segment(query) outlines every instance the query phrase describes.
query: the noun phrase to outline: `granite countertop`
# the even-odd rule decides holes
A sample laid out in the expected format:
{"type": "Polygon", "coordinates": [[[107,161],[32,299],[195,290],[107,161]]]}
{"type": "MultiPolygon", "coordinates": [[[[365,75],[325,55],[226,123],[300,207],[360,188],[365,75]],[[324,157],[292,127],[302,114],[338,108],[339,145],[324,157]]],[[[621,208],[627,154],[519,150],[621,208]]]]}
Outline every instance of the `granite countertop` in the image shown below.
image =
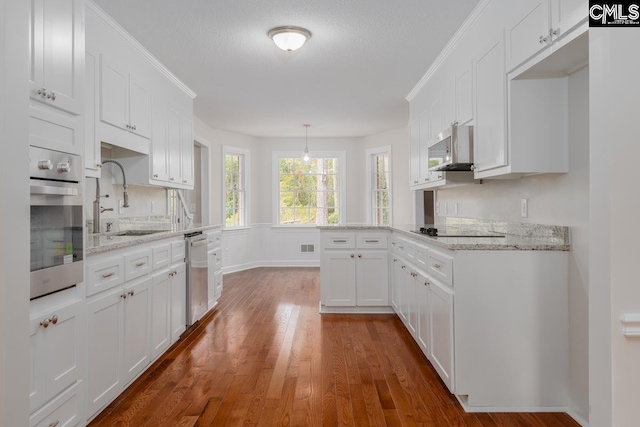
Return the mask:
{"type": "Polygon", "coordinates": [[[526,223],[512,223],[501,221],[472,219],[466,218],[453,218],[447,217],[443,222],[435,225],[440,234],[458,235],[459,234],[500,235],[505,237],[454,237],[432,236],[413,232],[415,227],[402,225],[392,227],[359,225],[349,226],[319,226],[319,230],[390,230],[408,236],[416,241],[420,241],[454,251],[465,250],[527,250],[550,251],[570,251],[569,227],[526,223]]]}
{"type": "Polygon", "coordinates": [[[90,255],[133,246],[159,240],[175,237],[183,236],[189,233],[202,231],[206,231],[222,227],[219,225],[208,225],[206,226],[199,226],[188,229],[173,229],[151,234],[139,236],[117,236],[112,234],[117,232],[110,233],[88,234],[86,242],[86,255],[90,255]]]}

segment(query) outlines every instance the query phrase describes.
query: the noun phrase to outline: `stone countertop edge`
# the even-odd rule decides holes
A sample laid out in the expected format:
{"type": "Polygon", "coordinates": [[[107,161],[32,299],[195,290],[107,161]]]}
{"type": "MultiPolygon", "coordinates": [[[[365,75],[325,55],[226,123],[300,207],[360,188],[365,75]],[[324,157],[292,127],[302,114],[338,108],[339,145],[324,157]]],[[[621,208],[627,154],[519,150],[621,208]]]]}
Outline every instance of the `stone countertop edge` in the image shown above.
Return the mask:
{"type": "Polygon", "coordinates": [[[108,236],[102,235],[98,235],[98,236],[90,234],[87,237],[86,254],[87,256],[142,244],[165,239],[182,236],[189,233],[201,231],[203,232],[213,229],[221,229],[222,225],[207,225],[179,231],[170,231],[155,233],[142,236],[115,236],[117,240],[107,243],[102,243],[94,244],[92,240],[108,236]]]}
{"type": "Polygon", "coordinates": [[[566,242],[554,241],[554,239],[534,238],[523,236],[507,234],[505,238],[454,238],[450,237],[444,238],[433,237],[428,235],[415,233],[405,229],[386,226],[377,226],[355,225],[353,226],[318,226],[317,228],[322,231],[345,231],[350,230],[354,231],[363,230],[388,230],[408,236],[416,240],[422,240],[427,243],[453,251],[468,250],[482,250],[486,251],[505,250],[548,251],[570,251],[570,244],[566,242]]]}

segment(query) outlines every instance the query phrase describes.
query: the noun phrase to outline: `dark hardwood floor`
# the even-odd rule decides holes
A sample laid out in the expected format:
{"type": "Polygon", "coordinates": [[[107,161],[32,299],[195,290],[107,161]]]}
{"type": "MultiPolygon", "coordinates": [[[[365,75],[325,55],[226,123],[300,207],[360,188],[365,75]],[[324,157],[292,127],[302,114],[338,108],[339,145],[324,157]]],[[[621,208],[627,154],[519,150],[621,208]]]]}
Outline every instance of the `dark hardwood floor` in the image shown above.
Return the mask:
{"type": "Polygon", "coordinates": [[[95,419],[90,426],[251,426],[506,426],[579,426],[566,414],[540,413],[507,413],[475,414],[465,413],[454,396],[450,394],[429,362],[395,315],[322,315],[318,313],[319,289],[319,268],[260,268],[224,276],[223,295],[216,310],[203,319],[95,419]]]}

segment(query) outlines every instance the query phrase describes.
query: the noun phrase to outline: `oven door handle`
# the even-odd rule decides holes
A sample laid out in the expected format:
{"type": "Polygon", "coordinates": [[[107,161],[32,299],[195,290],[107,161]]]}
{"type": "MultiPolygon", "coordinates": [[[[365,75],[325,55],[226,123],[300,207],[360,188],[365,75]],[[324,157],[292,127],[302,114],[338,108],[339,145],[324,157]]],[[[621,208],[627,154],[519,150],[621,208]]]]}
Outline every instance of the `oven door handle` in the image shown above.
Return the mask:
{"type": "Polygon", "coordinates": [[[78,196],[78,189],[76,188],[62,187],[58,187],[38,185],[30,185],[30,193],[33,194],[49,195],[70,196],[78,196]]]}

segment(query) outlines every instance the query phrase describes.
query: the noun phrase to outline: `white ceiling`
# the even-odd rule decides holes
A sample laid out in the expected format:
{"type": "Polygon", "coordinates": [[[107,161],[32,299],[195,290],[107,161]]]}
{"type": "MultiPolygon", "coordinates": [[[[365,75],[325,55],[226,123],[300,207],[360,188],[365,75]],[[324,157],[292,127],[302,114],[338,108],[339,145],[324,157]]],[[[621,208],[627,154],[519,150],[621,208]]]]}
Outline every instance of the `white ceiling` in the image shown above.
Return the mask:
{"type": "Polygon", "coordinates": [[[405,98],[475,6],[478,0],[189,0],[96,0],[97,4],[117,21],[198,95],[194,101],[194,114],[212,127],[259,137],[304,136],[303,123],[310,123],[309,137],[354,137],[374,134],[406,125],[408,118],[408,104],[405,98]],[[268,29],[284,25],[301,26],[312,32],[312,38],[298,51],[290,53],[279,50],[267,36],[268,29]]]}

